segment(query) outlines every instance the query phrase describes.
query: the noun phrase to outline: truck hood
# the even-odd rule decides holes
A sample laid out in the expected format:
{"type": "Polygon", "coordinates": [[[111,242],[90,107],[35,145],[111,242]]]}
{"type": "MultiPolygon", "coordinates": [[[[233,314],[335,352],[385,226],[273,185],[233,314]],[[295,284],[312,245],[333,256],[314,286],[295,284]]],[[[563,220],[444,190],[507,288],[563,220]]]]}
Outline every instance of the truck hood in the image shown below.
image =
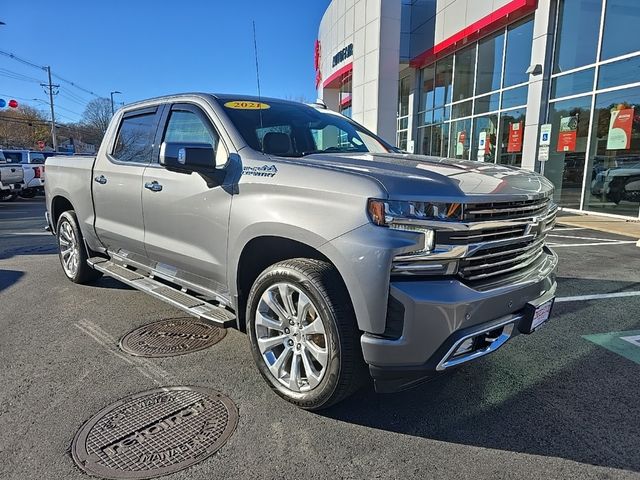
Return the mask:
{"type": "Polygon", "coordinates": [[[409,199],[431,197],[436,197],[441,201],[448,199],[459,201],[461,197],[473,197],[472,201],[482,202],[500,200],[495,197],[504,197],[510,200],[521,200],[538,198],[550,195],[554,187],[545,177],[523,169],[495,164],[407,154],[367,154],[315,154],[294,160],[300,163],[372,177],[379,182],[393,199],[409,199]]]}

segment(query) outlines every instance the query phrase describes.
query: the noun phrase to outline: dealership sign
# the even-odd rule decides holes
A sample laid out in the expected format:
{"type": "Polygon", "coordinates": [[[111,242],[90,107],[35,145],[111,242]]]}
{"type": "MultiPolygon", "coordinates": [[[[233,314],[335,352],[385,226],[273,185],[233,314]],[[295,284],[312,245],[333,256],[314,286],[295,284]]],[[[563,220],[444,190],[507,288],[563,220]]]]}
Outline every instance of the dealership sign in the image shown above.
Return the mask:
{"type": "Polygon", "coordinates": [[[352,56],[353,56],[353,44],[350,44],[344,48],[337,53],[333,56],[332,65],[332,67],[334,67],[348,58],[352,56]]]}
{"type": "Polygon", "coordinates": [[[314,49],[314,66],[316,74],[316,89],[322,80],[322,76],[320,68],[321,56],[321,44],[319,40],[316,39],[314,49]]]}

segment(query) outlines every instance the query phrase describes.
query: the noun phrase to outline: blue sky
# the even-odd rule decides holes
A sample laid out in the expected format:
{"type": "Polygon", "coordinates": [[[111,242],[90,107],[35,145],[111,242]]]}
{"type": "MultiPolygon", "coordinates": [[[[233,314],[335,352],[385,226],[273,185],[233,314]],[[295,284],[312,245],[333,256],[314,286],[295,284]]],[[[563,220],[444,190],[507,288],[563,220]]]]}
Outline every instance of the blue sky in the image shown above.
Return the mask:
{"type": "MultiPolygon", "coordinates": [[[[145,0],[111,0],[102,2],[86,0],[7,0],[2,2],[0,20],[7,24],[0,27],[0,49],[42,65],[51,65],[52,72],[106,98],[112,90],[124,92],[115,98],[126,103],[163,94],[188,91],[204,91],[254,94],[256,90],[255,62],[253,51],[252,20],[256,21],[262,95],[315,100],[313,50],[320,20],[330,0],[208,0],[157,1],[145,0]]],[[[37,97],[46,101],[47,97],[36,80],[45,80],[45,73],[0,55],[0,98],[15,98],[20,102],[47,109],[47,105],[30,100],[37,97]]],[[[78,119],[91,95],[54,78],[61,86],[55,101],[61,121],[73,121],[78,119]]]]}

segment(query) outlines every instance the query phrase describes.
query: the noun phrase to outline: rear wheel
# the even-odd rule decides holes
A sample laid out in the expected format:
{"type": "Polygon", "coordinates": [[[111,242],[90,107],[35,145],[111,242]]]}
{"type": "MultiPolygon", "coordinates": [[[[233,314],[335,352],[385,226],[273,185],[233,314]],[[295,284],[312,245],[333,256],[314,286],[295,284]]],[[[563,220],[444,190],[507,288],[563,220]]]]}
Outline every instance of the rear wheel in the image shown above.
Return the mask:
{"type": "Polygon", "coordinates": [[[84,244],[82,234],[79,228],[76,216],[73,211],[66,211],[58,218],[56,233],[59,249],[59,257],[64,272],[68,279],[75,283],[83,284],[91,282],[101,277],[101,273],[91,268],[87,263],[87,253],[84,244]]]}
{"type": "Polygon", "coordinates": [[[35,197],[36,195],[36,190],[32,189],[27,189],[29,190],[25,190],[21,191],[19,195],[23,198],[30,199],[35,197]]]}
{"type": "Polygon", "coordinates": [[[0,192],[0,201],[3,202],[7,202],[14,201],[17,197],[18,196],[16,193],[6,192],[0,192]]]}
{"type": "Polygon", "coordinates": [[[247,323],[252,352],[260,373],[276,393],[293,404],[309,410],[317,410],[329,407],[347,397],[361,386],[365,371],[359,344],[359,333],[349,297],[335,268],[327,262],[299,258],[278,263],[266,269],[255,282],[249,295],[247,310],[247,323]]]}

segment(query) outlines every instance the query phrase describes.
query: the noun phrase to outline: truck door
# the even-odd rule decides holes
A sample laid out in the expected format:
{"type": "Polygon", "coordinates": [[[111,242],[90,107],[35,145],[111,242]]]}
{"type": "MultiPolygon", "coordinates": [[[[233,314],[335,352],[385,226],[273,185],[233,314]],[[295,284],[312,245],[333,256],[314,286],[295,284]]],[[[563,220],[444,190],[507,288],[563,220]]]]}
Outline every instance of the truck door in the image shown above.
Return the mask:
{"type": "Polygon", "coordinates": [[[94,168],[92,186],[95,214],[95,230],[102,243],[113,251],[122,250],[144,256],[144,227],[142,213],[142,202],[141,198],[143,171],[151,161],[155,149],[154,140],[158,124],[160,106],[125,112],[117,131],[115,140],[100,150],[94,168]]]}
{"type": "MultiPolygon", "coordinates": [[[[227,234],[232,192],[227,183],[231,175],[220,185],[210,187],[198,173],[183,173],[168,171],[155,160],[144,172],[142,197],[145,233],[145,248],[150,259],[158,263],[158,269],[173,276],[187,280],[220,293],[226,292],[226,266],[227,234]]],[[[168,109],[161,142],[202,143],[209,144],[215,149],[219,164],[224,164],[228,158],[228,150],[211,120],[201,108],[192,104],[174,104],[168,109]]]]}

